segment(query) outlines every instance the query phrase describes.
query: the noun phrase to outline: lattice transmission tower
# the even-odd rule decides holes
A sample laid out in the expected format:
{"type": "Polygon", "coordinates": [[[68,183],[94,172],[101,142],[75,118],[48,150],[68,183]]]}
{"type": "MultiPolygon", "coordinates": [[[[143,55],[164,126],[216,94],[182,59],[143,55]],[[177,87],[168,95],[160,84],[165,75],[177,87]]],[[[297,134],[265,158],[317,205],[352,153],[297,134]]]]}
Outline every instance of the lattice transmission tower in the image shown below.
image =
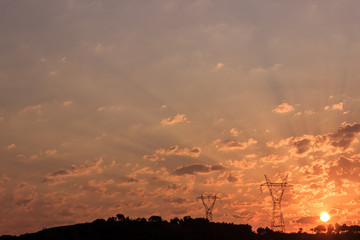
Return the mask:
{"type": "Polygon", "coordinates": [[[221,198],[217,197],[217,194],[213,195],[209,194],[204,195],[202,193],[200,197],[197,197],[197,202],[200,198],[202,202],[203,203],[206,214],[206,219],[207,219],[211,222],[213,218],[212,216],[212,212],[214,208],[216,200],[219,199],[221,202],[221,198]]]}
{"type": "Polygon", "coordinates": [[[287,178],[288,178],[287,174],[281,183],[277,183],[271,182],[267,176],[265,174],[266,183],[260,185],[260,190],[262,194],[262,187],[267,186],[273,201],[273,207],[271,224],[271,228],[274,232],[275,231],[285,232],[285,226],[281,207],[281,203],[284,192],[286,187],[293,187],[287,183],[287,178]]]}

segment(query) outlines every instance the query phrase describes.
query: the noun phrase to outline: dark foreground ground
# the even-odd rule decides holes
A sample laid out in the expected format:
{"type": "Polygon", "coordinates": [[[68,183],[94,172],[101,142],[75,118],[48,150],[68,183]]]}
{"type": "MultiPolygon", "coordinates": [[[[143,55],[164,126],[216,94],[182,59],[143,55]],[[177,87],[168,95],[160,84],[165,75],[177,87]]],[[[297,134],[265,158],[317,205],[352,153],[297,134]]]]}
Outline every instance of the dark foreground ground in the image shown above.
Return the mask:
{"type": "Polygon", "coordinates": [[[106,221],[102,219],[98,219],[91,223],[86,223],[47,229],[34,233],[17,236],[11,236],[5,235],[0,237],[0,240],[14,239],[21,240],[35,239],[38,240],[96,240],[117,240],[121,239],[132,240],[153,239],[160,240],[164,239],[169,240],[181,240],[185,239],[194,240],[239,240],[243,239],[266,240],[274,239],[279,240],[285,239],[292,240],[360,240],[360,233],[346,232],[339,234],[318,234],[296,233],[288,234],[269,231],[264,231],[260,233],[255,233],[250,225],[240,225],[224,223],[211,223],[205,219],[192,219],[190,216],[183,219],[172,219],[170,222],[162,221],[160,217],[147,220],[143,218],[134,220],[127,218],[110,218],[106,221]]]}

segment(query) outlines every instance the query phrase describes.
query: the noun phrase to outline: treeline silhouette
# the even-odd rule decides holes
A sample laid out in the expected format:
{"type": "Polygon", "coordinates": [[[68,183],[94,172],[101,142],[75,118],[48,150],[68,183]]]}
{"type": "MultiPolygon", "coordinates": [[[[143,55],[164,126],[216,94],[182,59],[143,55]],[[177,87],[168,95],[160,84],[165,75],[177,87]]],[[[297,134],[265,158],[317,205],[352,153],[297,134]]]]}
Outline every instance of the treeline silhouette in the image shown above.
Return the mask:
{"type": "Polygon", "coordinates": [[[285,233],[275,232],[268,228],[258,228],[255,233],[250,225],[245,224],[221,223],[210,222],[206,219],[202,218],[192,218],[186,215],[183,219],[174,218],[169,221],[164,220],[159,216],[152,216],[148,219],[144,218],[131,219],[122,214],[118,214],[114,217],[106,219],[98,219],[90,223],[86,223],[45,229],[35,233],[28,233],[17,236],[4,235],[0,237],[0,240],[10,240],[14,239],[21,240],[76,240],[116,240],[120,239],[131,240],[160,240],[164,239],[169,240],[182,240],[186,239],[191,240],[216,240],[220,239],[227,240],[251,239],[258,240],[306,240],[351,240],[360,239],[360,226],[351,226],[334,224],[336,226],[328,225],[329,226],[320,225],[312,229],[313,234],[305,233],[301,229],[296,233],[285,233]]]}

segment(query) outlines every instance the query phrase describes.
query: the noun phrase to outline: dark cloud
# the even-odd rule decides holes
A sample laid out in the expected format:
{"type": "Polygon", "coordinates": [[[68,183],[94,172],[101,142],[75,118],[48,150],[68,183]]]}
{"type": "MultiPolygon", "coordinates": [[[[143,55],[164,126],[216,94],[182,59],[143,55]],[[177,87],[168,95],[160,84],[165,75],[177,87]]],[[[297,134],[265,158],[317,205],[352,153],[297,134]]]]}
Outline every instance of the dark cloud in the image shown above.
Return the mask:
{"type": "Polygon", "coordinates": [[[310,152],[315,151],[327,153],[331,154],[339,153],[348,149],[349,149],[356,140],[357,137],[360,132],[360,124],[356,123],[351,124],[345,124],[340,127],[337,132],[333,133],[329,133],[321,135],[305,135],[298,137],[292,137],[282,140],[277,144],[272,143],[267,145],[272,147],[277,148],[288,145],[290,146],[290,152],[295,155],[303,156],[310,152]]]}
{"type": "Polygon", "coordinates": [[[188,200],[187,199],[179,197],[178,198],[176,197],[172,198],[168,198],[165,200],[171,203],[183,204],[184,203],[188,200]]]}
{"type": "Polygon", "coordinates": [[[234,183],[238,181],[238,178],[237,178],[233,176],[231,175],[233,174],[229,174],[228,178],[227,176],[227,181],[230,183],[234,183]]]}
{"type": "Polygon", "coordinates": [[[174,174],[179,176],[187,174],[205,173],[209,173],[215,171],[220,171],[226,169],[221,165],[217,165],[219,164],[214,165],[198,164],[192,164],[194,165],[189,165],[177,168],[176,170],[175,168],[174,174]]]}
{"type": "Polygon", "coordinates": [[[348,158],[341,156],[340,158],[336,160],[334,164],[330,167],[329,172],[329,181],[334,181],[337,186],[341,186],[344,179],[354,182],[358,182],[359,181],[360,171],[360,163],[359,159],[354,159],[348,158]]]}
{"type": "Polygon", "coordinates": [[[350,147],[353,142],[360,131],[360,124],[356,123],[352,124],[348,124],[341,126],[339,130],[335,133],[331,135],[331,145],[338,148],[345,150],[350,147]]]}
{"type": "Polygon", "coordinates": [[[246,142],[242,142],[235,140],[225,140],[225,141],[218,139],[214,141],[215,144],[217,149],[223,151],[242,150],[248,148],[248,147],[257,143],[257,141],[251,138],[246,142]]]}
{"type": "Polygon", "coordinates": [[[52,173],[46,174],[48,175],[44,178],[43,183],[53,184],[63,182],[62,178],[73,176],[86,175],[91,173],[92,172],[100,172],[102,171],[102,167],[100,166],[102,162],[102,158],[99,158],[94,161],[90,163],[82,165],[74,165],[70,168],[72,169],[65,170],[67,169],[61,169],[57,170],[52,173]]]}
{"type": "Polygon", "coordinates": [[[319,217],[317,216],[308,216],[306,217],[302,217],[295,219],[292,220],[292,222],[297,223],[310,224],[314,224],[318,221],[319,217]]]}
{"type": "Polygon", "coordinates": [[[310,139],[300,139],[302,140],[295,141],[291,144],[293,144],[293,147],[295,147],[297,155],[298,154],[302,154],[306,152],[310,149],[310,145],[311,141],[310,139]]]}

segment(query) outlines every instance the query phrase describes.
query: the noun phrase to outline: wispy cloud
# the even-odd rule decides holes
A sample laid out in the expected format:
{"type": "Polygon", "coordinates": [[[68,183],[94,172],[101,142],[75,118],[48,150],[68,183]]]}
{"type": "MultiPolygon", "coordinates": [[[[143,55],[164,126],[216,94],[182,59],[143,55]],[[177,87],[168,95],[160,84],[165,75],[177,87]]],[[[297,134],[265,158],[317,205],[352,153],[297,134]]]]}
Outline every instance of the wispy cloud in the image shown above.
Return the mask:
{"type": "Polygon", "coordinates": [[[48,74],[48,76],[52,77],[58,75],[59,73],[59,71],[57,70],[53,70],[55,71],[50,71],[48,74]]]}
{"type": "Polygon", "coordinates": [[[4,147],[4,149],[9,150],[13,149],[17,146],[13,143],[9,145],[4,147]]]}
{"type": "Polygon", "coordinates": [[[145,155],[144,154],[143,159],[148,160],[154,162],[160,161],[164,161],[166,159],[162,157],[161,159],[158,155],[154,154],[149,154],[151,155],[145,155]]]}
{"type": "Polygon", "coordinates": [[[43,106],[41,104],[37,104],[37,105],[26,106],[25,108],[20,111],[20,114],[25,114],[33,112],[39,114],[41,114],[43,109],[43,106]]]}
{"type": "Polygon", "coordinates": [[[246,142],[242,142],[235,140],[226,140],[224,141],[220,139],[216,139],[214,142],[214,145],[215,143],[217,149],[221,151],[227,151],[238,150],[242,150],[248,148],[248,147],[256,144],[257,142],[257,141],[251,138],[246,142]]]}
{"type": "Polygon", "coordinates": [[[60,169],[46,175],[46,176],[43,181],[43,183],[52,184],[60,183],[63,182],[63,179],[68,177],[84,175],[87,175],[93,172],[98,173],[100,173],[104,170],[101,166],[102,162],[103,162],[102,158],[99,158],[92,162],[82,165],[74,165],[69,169],[60,169]]]}
{"type": "Polygon", "coordinates": [[[161,124],[164,125],[172,125],[177,123],[181,123],[183,122],[188,123],[190,122],[185,115],[186,114],[179,114],[181,113],[178,114],[173,117],[171,117],[164,119],[161,120],[161,124]]]}
{"type": "Polygon", "coordinates": [[[179,176],[188,174],[192,175],[200,173],[210,173],[216,171],[221,171],[225,169],[226,168],[221,165],[215,164],[216,165],[198,164],[194,164],[190,165],[184,166],[178,168],[173,172],[174,174],[179,176]]]}
{"type": "Polygon", "coordinates": [[[201,152],[201,148],[195,146],[191,148],[192,149],[185,147],[180,149],[178,145],[173,145],[166,149],[162,148],[156,149],[156,151],[154,151],[158,154],[169,155],[175,155],[188,156],[196,158],[199,157],[199,156],[201,152]]]}
{"type": "Polygon", "coordinates": [[[63,102],[63,106],[69,106],[73,104],[73,101],[72,101],[68,100],[70,101],[65,101],[63,102]]]}

